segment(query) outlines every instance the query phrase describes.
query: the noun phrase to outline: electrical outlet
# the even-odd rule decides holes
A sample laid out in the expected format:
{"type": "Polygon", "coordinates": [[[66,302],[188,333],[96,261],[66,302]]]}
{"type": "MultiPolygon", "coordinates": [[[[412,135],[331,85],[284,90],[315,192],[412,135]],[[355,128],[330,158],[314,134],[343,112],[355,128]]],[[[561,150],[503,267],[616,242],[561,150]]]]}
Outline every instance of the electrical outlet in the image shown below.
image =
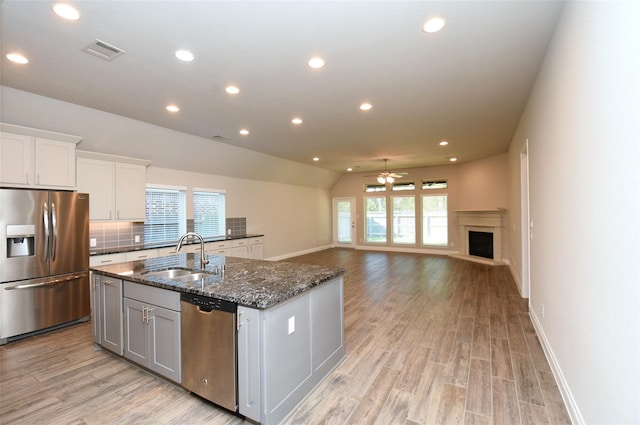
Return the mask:
{"type": "Polygon", "coordinates": [[[541,317],[544,318],[545,314],[544,304],[541,304],[540,309],[541,313],[541,317]]]}
{"type": "Polygon", "coordinates": [[[97,245],[97,239],[95,238],[90,238],[90,247],[96,247],[97,245]]]}
{"type": "Polygon", "coordinates": [[[140,237],[139,235],[135,235],[134,237],[134,241],[135,243],[139,243],[140,241],[140,237]]]}
{"type": "Polygon", "coordinates": [[[295,332],[295,316],[293,316],[288,319],[288,333],[289,335],[295,332]]]}

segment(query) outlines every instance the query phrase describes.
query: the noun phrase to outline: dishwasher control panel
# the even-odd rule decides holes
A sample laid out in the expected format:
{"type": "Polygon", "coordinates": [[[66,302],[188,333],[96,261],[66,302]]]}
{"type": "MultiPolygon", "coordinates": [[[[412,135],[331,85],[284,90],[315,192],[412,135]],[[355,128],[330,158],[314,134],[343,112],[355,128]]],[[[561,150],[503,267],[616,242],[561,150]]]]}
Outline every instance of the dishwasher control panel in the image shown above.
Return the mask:
{"type": "Polygon", "coordinates": [[[212,298],[189,293],[181,293],[181,301],[198,306],[201,310],[206,311],[218,310],[227,312],[236,313],[237,309],[237,304],[229,301],[212,298]]]}

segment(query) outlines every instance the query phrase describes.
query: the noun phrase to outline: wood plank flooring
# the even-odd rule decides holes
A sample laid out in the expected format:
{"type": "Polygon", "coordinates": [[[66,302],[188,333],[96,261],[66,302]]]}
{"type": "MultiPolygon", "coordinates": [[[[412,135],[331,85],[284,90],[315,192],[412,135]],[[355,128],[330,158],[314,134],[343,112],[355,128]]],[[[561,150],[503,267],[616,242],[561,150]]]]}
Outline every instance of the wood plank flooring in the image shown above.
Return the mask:
{"type": "MultiPolygon", "coordinates": [[[[284,424],[570,424],[570,420],[550,369],[527,313],[526,300],[521,300],[507,267],[493,267],[440,256],[331,249],[287,260],[349,268],[345,277],[345,359],[287,419],[284,424]]],[[[243,424],[243,420],[195,396],[106,352],[93,350],[90,323],[85,323],[0,346],[0,424],[243,424]]]]}

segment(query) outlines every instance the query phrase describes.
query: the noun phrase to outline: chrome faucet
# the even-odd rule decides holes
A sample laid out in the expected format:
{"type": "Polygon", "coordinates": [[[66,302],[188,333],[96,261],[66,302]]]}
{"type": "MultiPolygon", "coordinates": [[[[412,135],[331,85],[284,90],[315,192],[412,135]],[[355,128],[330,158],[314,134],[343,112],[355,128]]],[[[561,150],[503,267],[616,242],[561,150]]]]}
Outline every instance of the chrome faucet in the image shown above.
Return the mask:
{"type": "Polygon", "coordinates": [[[196,237],[200,239],[200,261],[201,269],[205,269],[206,265],[210,262],[206,258],[204,252],[204,241],[203,237],[199,234],[194,232],[188,232],[181,236],[177,244],[176,248],[176,252],[180,251],[183,242],[186,237],[192,236],[196,237]]]}

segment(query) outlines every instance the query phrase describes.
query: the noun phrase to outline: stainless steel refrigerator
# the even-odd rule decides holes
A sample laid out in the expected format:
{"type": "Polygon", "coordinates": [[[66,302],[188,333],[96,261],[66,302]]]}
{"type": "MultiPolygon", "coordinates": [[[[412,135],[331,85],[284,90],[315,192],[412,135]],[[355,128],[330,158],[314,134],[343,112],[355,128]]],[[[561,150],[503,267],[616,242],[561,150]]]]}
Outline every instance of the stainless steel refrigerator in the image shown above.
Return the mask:
{"type": "Polygon", "coordinates": [[[87,320],[90,314],[89,259],[89,195],[73,192],[17,189],[0,189],[0,344],[40,330],[75,321],[87,320]]]}

